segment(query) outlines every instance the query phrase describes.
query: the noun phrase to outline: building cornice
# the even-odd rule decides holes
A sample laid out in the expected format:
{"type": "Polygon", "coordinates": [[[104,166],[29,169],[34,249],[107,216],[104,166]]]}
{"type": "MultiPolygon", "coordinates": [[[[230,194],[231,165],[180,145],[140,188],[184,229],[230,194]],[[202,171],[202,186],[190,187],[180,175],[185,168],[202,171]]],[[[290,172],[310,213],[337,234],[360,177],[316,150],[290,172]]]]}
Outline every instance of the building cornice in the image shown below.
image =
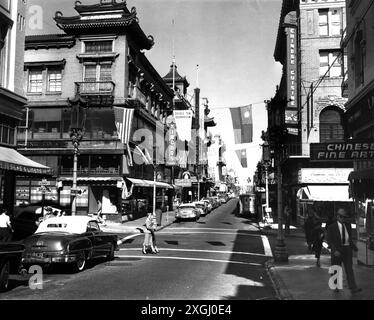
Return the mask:
{"type": "Polygon", "coordinates": [[[25,41],[25,50],[39,49],[60,48],[72,48],[76,43],[75,36],[70,36],[63,34],[48,34],[46,35],[36,35],[26,36],[25,41]]]}

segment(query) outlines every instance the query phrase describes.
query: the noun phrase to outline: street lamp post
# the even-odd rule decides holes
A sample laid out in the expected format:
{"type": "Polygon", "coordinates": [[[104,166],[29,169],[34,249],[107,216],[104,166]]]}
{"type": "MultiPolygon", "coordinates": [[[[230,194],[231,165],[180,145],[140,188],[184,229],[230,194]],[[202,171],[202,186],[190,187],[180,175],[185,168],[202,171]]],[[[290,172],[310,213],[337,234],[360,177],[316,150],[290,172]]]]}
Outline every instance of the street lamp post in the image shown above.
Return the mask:
{"type": "Polygon", "coordinates": [[[277,196],[278,218],[278,228],[277,243],[275,247],[274,254],[274,260],[277,262],[288,262],[288,254],[285,242],[285,237],[283,227],[283,209],[282,186],[282,179],[281,162],[281,158],[279,154],[277,164],[276,163],[277,169],[277,196]]]}
{"type": "Polygon", "coordinates": [[[265,170],[265,195],[266,199],[265,210],[266,215],[268,214],[269,210],[269,172],[268,172],[270,164],[271,159],[270,158],[270,146],[268,142],[266,140],[265,143],[262,145],[263,149],[263,162],[265,170]]]}
{"type": "Polygon", "coordinates": [[[71,130],[70,135],[74,150],[73,169],[73,185],[71,190],[72,198],[72,216],[75,216],[77,212],[77,196],[78,192],[77,185],[77,180],[78,156],[80,153],[79,147],[84,135],[84,130],[85,118],[84,114],[80,114],[81,110],[79,103],[72,105],[71,116],[71,130]]]}

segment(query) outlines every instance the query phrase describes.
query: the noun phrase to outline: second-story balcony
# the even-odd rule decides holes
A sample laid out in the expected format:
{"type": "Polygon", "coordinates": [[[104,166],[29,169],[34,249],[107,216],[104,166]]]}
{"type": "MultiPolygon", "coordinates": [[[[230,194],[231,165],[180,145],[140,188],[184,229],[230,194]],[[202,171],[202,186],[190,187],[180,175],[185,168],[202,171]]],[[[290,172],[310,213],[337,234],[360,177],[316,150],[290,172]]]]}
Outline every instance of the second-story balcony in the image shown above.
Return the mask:
{"type": "Polygon", "coordinates": [[[91,82],[87,81],[85,82],[76,82],[76,93],[82,97],[88,100],[90,105],[112,105],[114,101],[115,83],[112,81],[95,81],[91,82]]]}
{"type": "Polygon", "coordinates": [[[129,100],[129,101],[133,102],[137,105],[140,105],[145,108],[146,106],[147,108],[147,102],[148,100],[145,94],[136,86],[130,86],[128,90],[129,100]]]}

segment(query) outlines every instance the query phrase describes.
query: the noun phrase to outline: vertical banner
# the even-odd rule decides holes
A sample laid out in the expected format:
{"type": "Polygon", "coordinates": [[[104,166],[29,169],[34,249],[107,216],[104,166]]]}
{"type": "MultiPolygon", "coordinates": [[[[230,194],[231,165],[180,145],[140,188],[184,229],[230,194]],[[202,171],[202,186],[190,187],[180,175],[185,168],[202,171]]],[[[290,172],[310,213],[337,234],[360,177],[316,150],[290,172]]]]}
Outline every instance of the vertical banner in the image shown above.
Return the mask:
{"type": "Polygon", "coordinates": [[[288,103],[285,112],[285,123],[288,129],[288,133],[294,135],[298,135],[298,130],[297,126],[299,121],[298,106],[298,40],[297,33],[298,35],[297,22],[297,16],[295,10],[286,16],[284,20],[285,31],[287,38],[287,97],[288,103]]]}
{"type": "Polygon", "coordinates": [[[173,113],[176,126],[176,130],[178,135],[178,138],[182,141],[186,141],[190,142],[192,138],[191,134],[192,128],[192,124],[193,112],[190,110],[177,110],[173,113]]]}
{"type": "Polygon", "coordinates": [[[234,132],[235,140],[235,144],[253,143],[253,124],[252,109],[252,105],[242,107],[234,108],[230,108],[234,132]]]}
{"type": "MultiPolygon", "coordinates": [[[[131,150],[129,145],[134,116],[135,109],[126,108],[114,107],[115,119],[116,126],[118,134],[120,140],[127,148],[127,153],[123,157],[123,162],[127,161],[128,166],[133,166],[133,162],[131,150]]],[[[125,170],[128,171],[128,169],[125,170]]]]}
{"type": "Polygon", "coordinates": [[[166,164],[169,166],[174,166],[178,164],[177,161],[177,135],[176,124],[175,120],[173,116],[169,116],[166,121],[166,123],[168,127],[167,138],[166,159],[166,164]]]}
{"type": "Polygon", "coordinates": [[[247,168],[248,166],[247,157],[247,153],[246,149],[241,149],[243,150],[237,150],[236,153],[241,164],[243,168],[247,168]]]}

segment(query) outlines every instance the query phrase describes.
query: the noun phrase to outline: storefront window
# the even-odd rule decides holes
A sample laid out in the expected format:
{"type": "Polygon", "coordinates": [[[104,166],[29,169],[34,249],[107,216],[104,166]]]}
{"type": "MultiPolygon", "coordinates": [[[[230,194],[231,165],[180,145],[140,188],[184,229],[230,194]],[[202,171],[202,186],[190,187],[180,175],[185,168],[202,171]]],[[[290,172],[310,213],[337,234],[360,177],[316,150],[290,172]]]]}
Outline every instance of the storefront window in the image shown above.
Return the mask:
{"type": "Polygon", "coordinates": [[[95,109],[94,108],[87,110],[86,116],[85,135],[85,139],[100,139],[98,140],[107,139],[112,139],[112,137],[117,135],[117,129],[115,125],[115,117],[113,109],[95,109]]]}
{"type": "Polygon", "coordinates": [[[33,139],[37,140],[50,139],[61,139],[61,109],[33,109],[31,113],[33,114],[30,126],[32,127],[33,135],[33,139]]]}

